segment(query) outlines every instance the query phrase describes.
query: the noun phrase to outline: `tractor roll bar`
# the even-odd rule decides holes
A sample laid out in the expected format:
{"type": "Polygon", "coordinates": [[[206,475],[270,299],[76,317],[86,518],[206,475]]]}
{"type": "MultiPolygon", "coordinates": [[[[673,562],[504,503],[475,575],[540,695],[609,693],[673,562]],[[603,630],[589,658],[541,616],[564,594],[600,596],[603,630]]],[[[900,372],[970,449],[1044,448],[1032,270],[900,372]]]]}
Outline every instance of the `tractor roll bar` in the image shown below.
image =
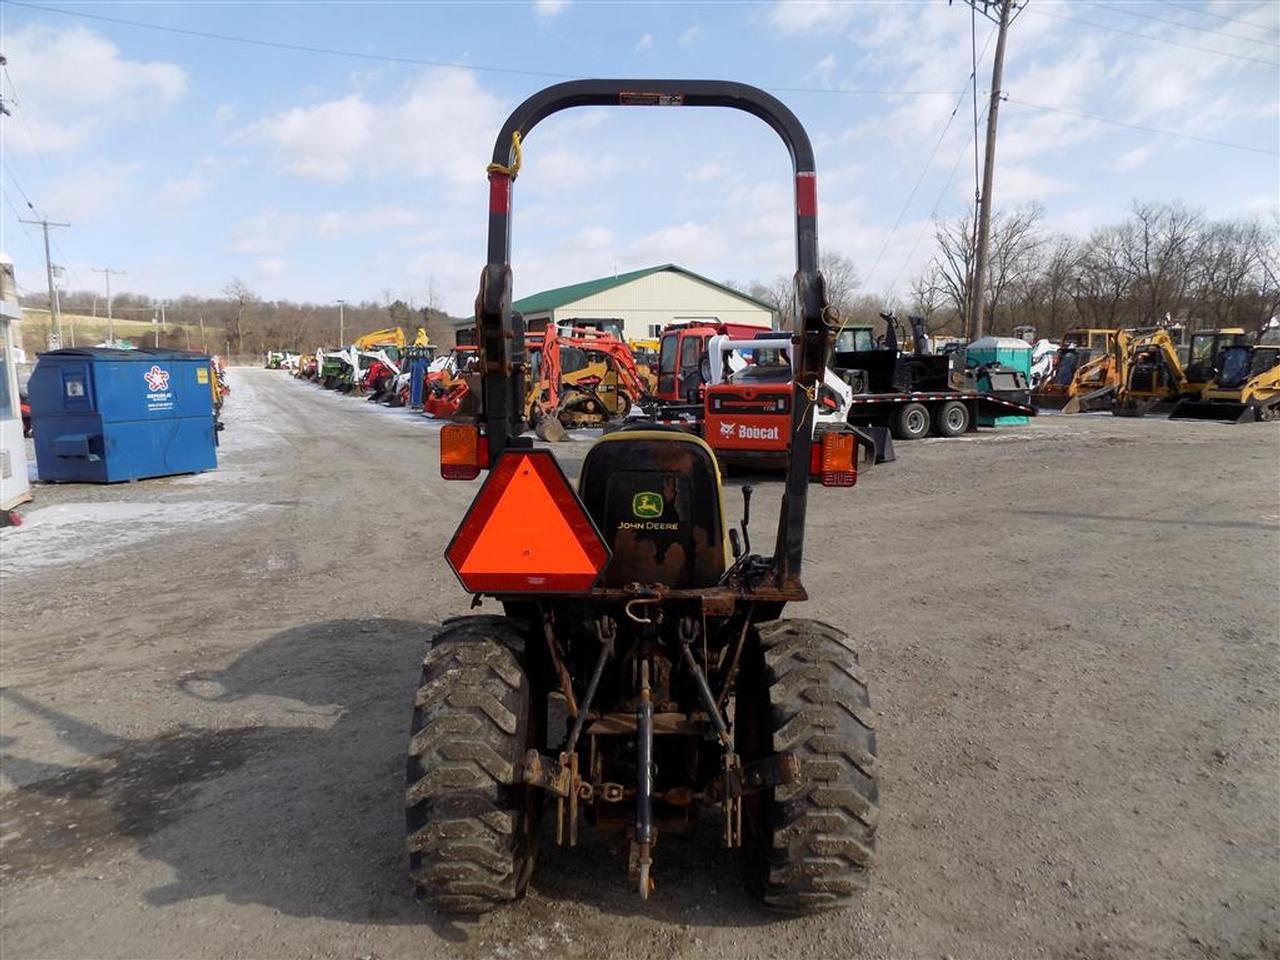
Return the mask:
{"type": "Polygon", "coordinates": [[[816,175],[812,145],[800,121],[781,101],[759,88],[731,81],[598,79],[563,82],[531,95],[511,113],[497,137],[489,172],[490,193],[487,264],[483,270],[475,309],[483,380],[480,418],[485,425],[491,459],[518,441],[523,428],[525,352],[523,330],[512,320],[510,248],[512,183],[518,171],[520,143],[541,120],[565,109],[587,106],[711,106],[742,110],[763,120],[781,137],[791,156],[795,180],[797,337],[798,364],[795,378],[791,445],[774,559],[777,583],[798,586],[803,547],[813,406],[811,402],[824,369],[828,330],[824,317],[826,297],[818,266],[816,215],[816,175]]]}

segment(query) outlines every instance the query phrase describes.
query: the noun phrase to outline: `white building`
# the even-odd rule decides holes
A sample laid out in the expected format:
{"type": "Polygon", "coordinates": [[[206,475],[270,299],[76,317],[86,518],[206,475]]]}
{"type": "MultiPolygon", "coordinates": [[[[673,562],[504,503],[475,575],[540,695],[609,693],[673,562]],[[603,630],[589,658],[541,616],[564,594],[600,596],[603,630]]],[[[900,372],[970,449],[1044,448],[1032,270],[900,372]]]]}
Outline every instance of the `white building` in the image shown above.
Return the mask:
{"type": "MultiPolygon", "coordinates": [[[[547,323],[558,324],[577,322],[609,328],[621,328],[624,339],[631,340],[657,337],[661,330],[672,322],[713,318],[725,322],[773,327],[773,308],[769,304],[673,264],[652,267],[539,292],[514,301],[513,309],[524,315],[526,330],[542,330],[547,323]]],[[[457,322],[458,329],[474,324],[474,317],[457,322]]]]}
{"type": "Polygon", "coordinates": [[[17,505],[31,500],[16,367],[17,359],[17,327],[22,318],[12,260],[0,253],[0,511],[7,513],[17,505]]]}

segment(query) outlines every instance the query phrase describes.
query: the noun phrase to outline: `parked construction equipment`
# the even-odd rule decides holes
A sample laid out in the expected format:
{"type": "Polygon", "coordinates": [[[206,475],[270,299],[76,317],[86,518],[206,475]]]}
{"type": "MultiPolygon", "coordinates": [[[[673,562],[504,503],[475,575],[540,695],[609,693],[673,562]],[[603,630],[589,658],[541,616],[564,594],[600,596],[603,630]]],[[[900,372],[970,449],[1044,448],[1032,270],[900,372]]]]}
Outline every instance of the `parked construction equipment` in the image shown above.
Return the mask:
{"type": "Polygon", "coordinates": [[[1121,416],[1141,416],[1151,411],[1158,403],[1176,401],[1192,392],[1175,343],[1166,329],[1158,329],[1134,335],[1128,342],[1121,374],[1122,379],[1115,389],[1111,413],[1121,416]]]}
{"type": "Polygon", "coordinates": [[[1170,419],[1195,419],[1237,422],[1271,421],[1280,418],[1280,346],[1232,344],[1224,347],[1219,356],[1219,373],[1204,388],[1197,399],[1182,401],[1170,414],[1170,419]]]}
{"type": "MultiPolygon", "coordinates": [[[[759,333],[754,339],[740,340],[722,334],[711,337],[706,344],[706,381],[702,434],[715,453],[720,464],[785,467],[791,444],[790,429],[794,371],[790,332],[759,333]]],[[[813,430],[846,424],[854,391],[829,368],[825,367],[815,404],[813,430]]]]}
{"type": "Polygon", "coordinates": [[[1106,385],[1077,383],[1077,375],[1081,368],[1097,357],[1108,354],[1113,350],[1115,338],[1120,331],[1114,328],[1077,328],[1066,331],[1053,363],[1051,375],[1033,388],[1032,401],[1039,408],[1061,408],[1073,399],[1082,391],[1086,392],[1106,385]]]}
{"type": "Polygon", "coordinates": [[[1221,354],[1229,346],[1249,343],[1249,337],[1241,326],[1228,328],[1202,330],[1193,332],[1187,352],[1187,359],[1183,365],[1189,393],[1199,393],[1216,377],[1221,367],[1221,354]]]}
{"type": "Polygon", "coordinates": [[[854,484],[853,435],[836,430],[812,441],[813,412],[829,342],[824,285],[817,268],[816,179],[810,140],[794,115],[772,95],[743,84],[712,81],[586,80],[549,87],[518,106],[500,131],[489,171],[489,252],[477,300],[482,402],[473,423],[448,423],[441,432],[441,473],[447,479],[471,479],[490,471],[445,554],[467,593],[499,599],[504,615],[456,617],[435,633],[415,699],[406,800],[411,876],[421,896],[443,911],[479,912],[523,895],[533,871],[544,796],[553,799],[557,842],[576,844],[582,822],[629,837],[632,880],[644,898],[652,892],[655,853],[664,834],[694,828],[703,809],[718,809],[724,844],[742,848],[750,884],[772,907],[812,911],[852,903],[867,883],[878,820],[875,741],[865,682],[852,641],[840,629],[812,620],[780,619],[786,603],[807,598],[801,579],[806,505],[812,466],[827,486],[854,484]],[[729,106],[761,117],[786,142],[795,170],[798,312],[785,491],[772,556],[752,552],[746,496],[741,531],[728,529],[716,456],[700,438],[648,426],[609,433],[590,447],[575,491],[550,452],[525,439],[526,354],[523,324],[511,310],[510,197],[525,138],[539,121],[569,107],[618,105],[729,106]],[[563,735],[544,728],[553,697],[569,716],[563,735]]]}
{"type": "Polygon", "coordinates": [[[967,384],[966,372],[953,370],[953,354],[926,354],[921,324],[914,322],[913,351],[904,355],[898,348],[901,325],[892,314],[881,314],[887,324],[878,348],[834,352],[834,369],[853,386],[848,422],[857,427],[887,429],[896,440],[916,440],[932,434],[942,437],[955,437],[978,429],[979,417],[1035,416],[1025,381],[993,369],[987,374],[990,388],[985,392],[970,388],[960,389],[958,384],[967,384]]]}
{"type": "Polygon", "coordinates": [[[700,405],[705,381],[704,363],[707,343],[712,336],[725,335],[740,339],[752,339],[756,334],[769,332],[766,328],[748,324],[723,323],[714,318],[669,324],[662,332],[660,342],[656,396],[665,403],[700,405]]]}

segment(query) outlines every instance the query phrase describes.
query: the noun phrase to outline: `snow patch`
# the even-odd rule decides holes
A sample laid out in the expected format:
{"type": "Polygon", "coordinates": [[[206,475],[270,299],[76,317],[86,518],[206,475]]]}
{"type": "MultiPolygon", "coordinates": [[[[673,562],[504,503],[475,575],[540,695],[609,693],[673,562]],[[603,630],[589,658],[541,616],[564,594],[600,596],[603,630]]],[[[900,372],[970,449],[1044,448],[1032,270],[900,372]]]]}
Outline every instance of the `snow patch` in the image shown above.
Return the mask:
{"type": "Polygon", "coordinates": [[[222,524],[243,520],[259,511],[276,509],[270,506],[215,500],[184,500],[163,502],[72,502],[42,508],[26,513],[22,527],[0,529],[0,579],[58,565],[90,561],[168,533],[177,527],[188,527],[194,524],[222,524]]]}

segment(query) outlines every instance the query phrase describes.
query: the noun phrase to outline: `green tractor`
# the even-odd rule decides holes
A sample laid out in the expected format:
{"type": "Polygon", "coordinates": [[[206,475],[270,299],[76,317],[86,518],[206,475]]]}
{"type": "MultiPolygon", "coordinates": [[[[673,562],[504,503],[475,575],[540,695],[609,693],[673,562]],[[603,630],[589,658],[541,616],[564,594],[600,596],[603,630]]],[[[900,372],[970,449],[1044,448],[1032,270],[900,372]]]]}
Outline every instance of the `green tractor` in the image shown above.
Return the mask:
{"type": "Polygon", "coordinates": [[[720,81],[588,80],[551,86],[519,105],[500,131],[489,171],[488,255],[477,302],[479,412],[474,421],[448,424],[440,433],[443,478],[469,481],[489,471],[445,554],[468,595],[495,598],[503,613],[449,619],[433,637],[415,697],[408,755],[406,804],[410,870],[420,897],[444,912],[478,913],[523,896],[533,872],[542,815],[552,813],[556,843],[574,845],[583,826],[620,833],[630,842],[629,874],[641,898],[653,892],[660,836],[694,829],[712,813],[725,846],[740,849],[749,884],[770,908],[811,912],[853,904],[869,882],[879,814],[875,734],[866,681],[854,641],[837,625],[783,616],[786,604],[809,599],[801,580],[807,497],[811,482],[847,487],[856,481],[853,432],[838,428],[813,435],[814,408],[832,336],[818,257],[814,157],[807,134],[793,113],[773,96],[748,85],[720,81]],[[752,551],[747,487],[738,529],[725,516],[720,468],[710,446],[690,434],[649,424],[608,433],[589,448],[575,488],[548,449],[535,447],[522,418],[529,365],[521,319],[511,309],[510,204],[523,141],[538,122],[566,108],[604,105],[725,106],[756,115],[780,135],[794,162],[798,319],[790,344],[796,367],[792,393],[768,402],[786,404],[791,426],[782,507],[771,554],[752,551]],[[553,728],[549,716],[567,716],[563,729],[553,728]]]}

